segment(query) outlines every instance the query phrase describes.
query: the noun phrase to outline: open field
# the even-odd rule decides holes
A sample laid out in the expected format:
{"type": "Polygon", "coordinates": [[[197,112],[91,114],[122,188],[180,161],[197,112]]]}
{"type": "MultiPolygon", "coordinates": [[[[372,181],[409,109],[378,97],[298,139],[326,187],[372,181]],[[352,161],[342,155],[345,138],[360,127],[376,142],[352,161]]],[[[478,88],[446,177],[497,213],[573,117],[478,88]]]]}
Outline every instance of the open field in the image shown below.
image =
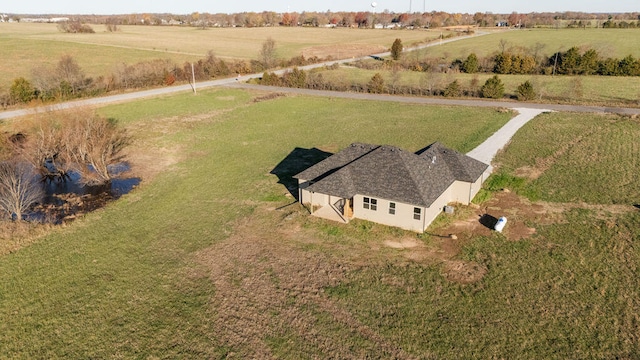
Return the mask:
{"type": "MultiPolygon", "coordinates": [[[[574,103],[592,105],[617,105],[625,107],[640,107],[640,80],[636,77],[592,76],[555,76],[533,75],[498,75],[504,84],[506,96],[515,96],[517,87],[526,81],[531,81],[538,96],[535,101],[539,102],[560,103],[574,103]]],[[[436,89],[442,90],[450,83],[457,79],[464,90],[473,90],[472,80],[477,79],[476,92],[490,78],[495,75],[482,73],[474,74],[457,73],[453,74],[404,71],[395,73],[388,70],[370,70],[351,67],[342,67],[335,69],[322,71],[322,76],[326,81],[347,86],[354,84],[366,85],[376,73],[380,73],[388,87],[395,83],[397,87],[409,86],[426,89],[429,85],[436,89]]]]}
{"type": "Polygon", "coordinates": [[[581,48],[593,48],[603,57],[610,57],[623,58],[628,55],[632,55],[636,58],[640,57],[640,29],[588,29],[533,29],[513,30],[498,32],[484,36],[459,41],[436,47],[432,47],[421,51],[428,57],[442,57],[450,61],[460,58],[466,58],[472,51],[479,57],[484,57],[501,51],[500,40],[506,41],[505,51],[513,48],[533,49],[538,44],[544,45],[538,54],[548,57],[559,51],[565,51],[574,46],[581,48]]]}
{"type": "Polygon", "coordinates": [[[640,202],[640,183],[636,174],[640,168],[640,146],[636,140],[640,134],[640,120],[636,118],[610,116],[580,115],[580,121],[576,121],[565,114],[552,113],[543,115],[541,119],[517,133],[507,153],[503,154],[497,160],[505,171],[527,179],[528,184],[523,187],[522,192],[547,201],[575,203],[583,202],[593,204],[621,204],[632,205],[640,202]]]}
{"type": "Polygon", "coordinates": [[[33,68],[43,65],[55,65],[62,55],[70,54],[77,60],[81,68],[90,76],[104,75],[112,71],[117,64],[131,64],[141,61],[155,59],[170,59],[179,64],[205,57],[208,51],[212,51],[221,58],[246,59],[257,59],[262,45],[269,38],[274,39],[279,57],[287,59],[298,55],[339,58],[357,56],[386,51],[398,36],[408,44],[437,38],[441,32],[394,30],[299,28],[278,27],[268,28],[212,28],[204,30],[191,27],[149,26],[121,26],[121,31],[113,33],[107,32],[102,25],[94,25],[95,34],[68,34],[59,32],[55,24],[0,23],[0,47],[4,50],[0,63],[0,84],[9,84],[12,79],[20,76],[29,77],[33,68]]]}
{"type": "MultiPolygon", "coordinates": [[[[508,120],[510,114],[491,110],[440,108],[355,102],[336,99],[283,98],[254,102],[250,94],[236,90],[201,92],[196,98],[189,94],[110,107],[101,110],[105,115],[117,117],[135,134],[137,151],[131,160],[146,181],[139,189],[103,210],[90,215],[17,252],[0,256],[0,353],[10,357],[216,357],[227,351],[241,351],[220,330],[222,314],[212,303],[217,290],[208,277],[209,267],[199,253],[209,246],[220,243],[240,230],[237,226],[254,213],[290,202],[285,189],[270,171],[297,147],[336,151],[354,141],[362,141],[398,144],[414,150],[438,139],[463,151],[471,149],[508,120]]],[[[282,220],[283,212],[269,211],[257,221],[282,220]]]]}
{"type": "MultiPolygon", "coordinates": [[[[337,99],[271,95],[237,90],[222,89],[100,108],[101,114],[119,119],[137,138],[131,153],[132,166],[145,181],[138,189],[102,210],[89,215],[13,253],[0,256],[0,353],[9,358],[302,358],[625,358],[640,357],[637,327],[640,311],[638,266],[640,254],[635,243],[640,237],[640,212],[632,206],[637,199],[637,187],[626,182],[636,168],[639,148],[629,144],[638,136],[638,121],[623,117],[547,114],[529,122],[497,160],[507,177],[533,167],[546,188],[538,194],[547,202],[530,202],[512,193],[496,193],[478,209],[458,207],[455,217],[442,217],[423,236],[362,221],[342,225],[307,216],[282,185],[296,169],[271,174],[279,163],[300,150],[318,148],[332,153],[355,141],[394,144],[414,151],[435,140],[466,153],[508,120],[511,114],[488,109],[418,106],[337,99]],[[602,188],[579,184],[593,179],[586,167],[619,175],[614,195],[601,195],[602,188]],[[510,216],[504,234],[493,233],[479,224],[475,211],[510,216]],[[514,237],[517,225],[532,229],[525,237],[514,237]],[[550,182],[560,171],[565,173],[565,180],[550,182]],[[446,237],[455,231],[458,241],[446,237]]],[[[513,190],[529,193],[527,184],[513,190]]]]}

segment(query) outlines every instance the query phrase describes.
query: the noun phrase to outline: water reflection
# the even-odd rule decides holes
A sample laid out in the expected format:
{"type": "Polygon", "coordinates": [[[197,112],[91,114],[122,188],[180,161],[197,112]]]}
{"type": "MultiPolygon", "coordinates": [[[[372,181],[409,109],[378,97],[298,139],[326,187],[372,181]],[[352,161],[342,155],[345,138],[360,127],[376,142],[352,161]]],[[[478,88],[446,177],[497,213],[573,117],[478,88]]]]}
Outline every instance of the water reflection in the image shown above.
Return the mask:
{"type": "Polygon", "coordinates": [[[109,167],[110,173],[115,177],[110,183],[99,185],[87,185],[82,183],[80,174],[70,171],[65,179],[46,180],[42,182],[44,197],[42,202],[28,218],[28,220],[58,224],[64,221],[73,219],[77,216],[97,209],[131,191],[140,184],[141,179],[136,177],[125,177],[126,173],[131,169],[128,163],[121,163],[109,167]]]}

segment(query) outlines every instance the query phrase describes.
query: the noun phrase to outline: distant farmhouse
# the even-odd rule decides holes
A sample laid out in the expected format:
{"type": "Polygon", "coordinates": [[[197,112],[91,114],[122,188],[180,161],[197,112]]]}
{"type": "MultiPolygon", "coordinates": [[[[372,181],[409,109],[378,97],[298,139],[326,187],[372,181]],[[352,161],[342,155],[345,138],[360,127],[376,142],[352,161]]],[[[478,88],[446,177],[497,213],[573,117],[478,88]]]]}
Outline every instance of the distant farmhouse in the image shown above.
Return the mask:
{"type": "Polygon", "coordinates": [[[68,17],[55,17],[51,18],[20,18],[20,22],[31,23],[51,23],[66,22],[70,20],[68,17]]]}
{"type": "Polygon", "coordinates": [[[366,220],[417,232],[424,232],[430,224],[444,209],[447,204],[454,202],[464,204],[469,204],[491,172],[490,166],[436,142],[415,153],[409,152],[393,146],[355,143],[294,176],[298,180],[299,190],[299,201],[310,209],[311,213],[316,216],[346,223],[355,218],[366,220]]]}

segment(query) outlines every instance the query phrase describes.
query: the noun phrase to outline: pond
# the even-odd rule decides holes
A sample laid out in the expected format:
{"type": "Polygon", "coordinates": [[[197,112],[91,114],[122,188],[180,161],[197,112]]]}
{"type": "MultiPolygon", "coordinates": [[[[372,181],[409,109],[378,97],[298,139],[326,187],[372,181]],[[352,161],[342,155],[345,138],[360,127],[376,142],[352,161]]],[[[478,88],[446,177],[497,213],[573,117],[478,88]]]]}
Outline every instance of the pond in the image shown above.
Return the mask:
{"type": "Polygon", "coordinates": [[[26,220],[57,224],[74,219],[78,216],[102,207],[109,202],[115,200],[131,191],[140,184],[141,179],[137,177],[125,177],[130,169],[129,163],[120,163],[109,167],[109,172],[114,177],[109,183],[95,186],[83,184],[79,174],[75,172],[69,172],[64,179],[44,180],[42,183],[44,195],[42,202],[35,207],[35,211],[27,216],[26,220]]]}

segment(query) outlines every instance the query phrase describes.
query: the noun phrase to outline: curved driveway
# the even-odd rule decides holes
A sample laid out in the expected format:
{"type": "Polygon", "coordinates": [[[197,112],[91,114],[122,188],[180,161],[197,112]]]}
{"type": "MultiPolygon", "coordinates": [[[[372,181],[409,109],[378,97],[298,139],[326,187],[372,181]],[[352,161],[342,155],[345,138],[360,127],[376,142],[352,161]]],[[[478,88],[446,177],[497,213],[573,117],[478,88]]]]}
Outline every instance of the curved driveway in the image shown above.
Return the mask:
{"type": "MultiPolygon", "coordinates": [[[[543,112],[554,111],[580,112],[587,113],[615,113],[633,115],[640,115],[640,109],[630,108],[545,104],[504,101],[489,101],[478,99],[459,99],[411,97],[375,94],[329,91],[253,85],[244,83],[249,79],[261,77],[263,73],[258,73],[236,77],[197,83],[194,90],[191,84],[174,86],[94,98],[73,101],[34,108],[0,112],[0,120],[19,117],[43,111],[68,109],[77,107],[94,106],[160,96],[180,92],[195,91],[199,89],[221,86],[237,87],[277,92],[295,93],[312,96],[321,96],[365,100],[437,105],[495,107],[502,107],[515,109],[520,113],[483,143],[468,153],[468,155],[489,164],[497,152],[505,146],[518,129],[531,119],[543,112]]],[[[300,67],[300,69],[307,70],[320,67],[351,62],[372,57],[383,57],[388,56],[389,52],[367,56],[326,62],[300,67]]],[[[442,44],[467,38],[469,36],[447,39],[406,50],[410,51],[442,44]]],[[[283,69],[274,72],[279,75],[289,70],[283,69]]],[[[483,32],[472,36],[483,36],[483,32]]]]}

